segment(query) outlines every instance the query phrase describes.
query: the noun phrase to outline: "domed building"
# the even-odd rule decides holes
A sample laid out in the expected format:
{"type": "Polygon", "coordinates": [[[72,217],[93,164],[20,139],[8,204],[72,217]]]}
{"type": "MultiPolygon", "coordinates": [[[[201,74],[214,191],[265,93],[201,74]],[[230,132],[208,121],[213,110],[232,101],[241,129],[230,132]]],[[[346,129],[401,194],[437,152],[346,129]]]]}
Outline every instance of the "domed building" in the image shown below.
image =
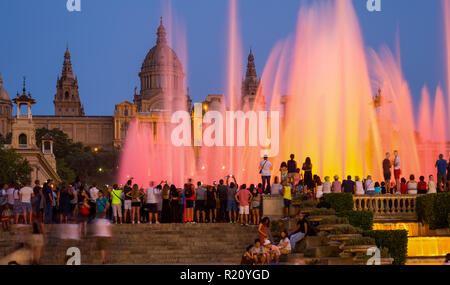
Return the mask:
{"type": "Polygon", "coordinates": [[[136,105],[137,112],[146,113],[179,110],[189,110],[191,103],[189,96],[184,94],[184,79],[185,75],[183,71],[183,67],[177,55],[167,43],[166,35],[166,31],[161,19],[157,32],[157,36],[156,45],[149,50],[142,64],[141,71],[139,74],[141,87],[140,94],[134,94],[134,102],[136,105]]]}
{"type": "MultiPolygon", "coordinates": [[[[176,53],[169,45],[167,41],[167,34],[161,18],[156,34],[156,43],[144,57],[139,74],[140,82],[140,88],[136,87],[132,96],[133,100],[122,102],[116,105],[113,116],[105,116],[85,115],[79,91],[79,81],[72,68],[72,59],[68,45],[65,50],[61,74],[57,76],[56,92],[54,94],[54,115],[33,115],[33,128],[59,129],[65,133],[75,142],[79,142],[94,149],[111,149],[115,147],[121,147],[125,141],[130,123],[135,117],[143,124],[150,124],[156,135],[157,124],[163,124],[170,121],[172,112],[179,110],[191,111],[192,102],[185,84],[185,75],[182,64],[176,53]]],[[[250,110],[257,100],[258,87],[260,83],[256,71],[253,53],[250,51],[245,77],[242,82],[242,100],[241,104],[245,110],[250,110]]],[[[0,75],[0,134],[5,136],[11,133],[13,121],[12,110],[12,101],[3,86],[3,81],[0,75]]],[[[202,103],[205,109],[222,111],[226,109],[224,94],[208,94],[202,103]]]]}
{"type": "Polygon", "coordinates": [[[0,133],[4,138],[7,134],[11,133],[11,128],[12,108],[12,103],[8,93],[4,88],[3,85],[3,80],[1,74],[0,75],[0,133]]]}
{"type": "Polygon", "coordinates": [[[138,117],[139,122],[149,124],[156,130],[156,122],[166,121],[170,121],[170,114],[174,111],[181,110],[190,111],[192,102],[190,98],[189,94],[185,94],[184,81],[185,75],[182,64],[174,50],[167,44],[166,31],[161,18],[157,33],[156,45],[151,48],[145,57],[139,74],[140,80],[140,91],[138,95],[136,87],[135,89],[133,103],[126,101],[116,105],[114,115],[114,146],[119,147],[122,145],[126,137],[129,124],[133,118],[138,117]]]}

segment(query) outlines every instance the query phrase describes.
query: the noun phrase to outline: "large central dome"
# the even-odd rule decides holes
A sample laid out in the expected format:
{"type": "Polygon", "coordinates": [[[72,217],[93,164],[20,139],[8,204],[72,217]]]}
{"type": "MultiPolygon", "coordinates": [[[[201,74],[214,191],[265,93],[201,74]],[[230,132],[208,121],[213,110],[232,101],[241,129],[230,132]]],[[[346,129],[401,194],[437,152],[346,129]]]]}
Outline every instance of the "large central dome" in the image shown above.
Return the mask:
{"type": "Polygon", "coordinates": [[[180,104],[185,107],[186,103],[190,100],[184,93],[184,74],[182,65],[178,57],[172,48],[167,44],[166,35],[166,31],[161,21],[157,33],[156,45],[149,50],[142,64],[141,71],[139,75],[141,83],[141,87],[140,94],[135,94],[134,101],[137,105],[138,112],[148,112],[166,110],[170,110],[180,104]]]}
{"type": "Polygon", "coordinates": [[[155,72],[162,71],[178,73],[183,73],[183,68],[181,63],[178,57],[171,47],[167,46],[166,32],[161,20],[161,22],[157,33],[157,42],[155,46],[148,52],[142,65],[141,72],[155,72]]]}

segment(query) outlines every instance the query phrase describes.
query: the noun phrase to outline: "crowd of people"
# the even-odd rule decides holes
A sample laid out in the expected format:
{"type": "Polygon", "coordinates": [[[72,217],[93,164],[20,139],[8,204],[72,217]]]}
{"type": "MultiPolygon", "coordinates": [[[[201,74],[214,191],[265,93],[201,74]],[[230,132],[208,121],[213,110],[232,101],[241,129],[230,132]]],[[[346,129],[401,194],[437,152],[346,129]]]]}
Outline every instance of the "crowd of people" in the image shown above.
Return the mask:
{"type": "Polygon", "coordinates": [[[306,217],[300,217],[298,227],[290,232],[283,232],[280,241],[276,244],[268,238],[267,232],[270,222],[267,218],[261,219],[263,212],[263,195],[282,196],[284,203],[284,220],[289,216],[289,208],[294,197],[301,195],[303,199],[323,201],[323,194],[345,192],[357,195],[398,194],[424,194],[448,191],[450,179],[450,163],[445,160],[442,154],[436,162],[437,176],[429,175],[427,180],[421,175],[417,181],[413,174],[407,180],[402,176],[399,152],[394,150],[394,157],[391,161],[389,152],[382,163],[384,181],[375,181],[370,174],[365,178],[348,176],[341,181],[337,174],[332,178],[325,176],[322,181],[321,177],[313,174],[313,166],[308,156],[300,169],[292,153],[289,160],[280,164],[279,172],[271,182],[273,166],[266,155],[259,164],[260,184],[238,184],[234,176],[230,175],[210,185],[200,182],[194,183],[190,178],[182,187],[163,181],[158,184],[151,180],[147,187],[139,186],[130,179],[123,185],[104,185],[99,187],[95,182],[88,187],[77,178],[75,182],[68,184],[63,182],[57,185],[50,179],[41,184],[38,180],[32,185],[3,184],[0,190],[0,211],[3,230],[8,231],[12,223],[32,224],[38,234],[40,223],[78,224],[82,236],[87,236],[87,224],[99,221],[107,221],[117,224],[127,223],[134,224],[146,223],[150,224],[169,223],[238,223],[244,226],[259,225],[258,230],[259,238],[250,246],[243,257],[243,263],[264,264],[277,261],[280,254],[288,252],[295,247],[295,243],[302,239],[307,231],[306,217]]]}
{"type": "Polygon", "coordinates": [[[306,214],[298,213],[296,216],[296,224],[294,228],[289,231],[285,229],[281,231],[279,238],[275,241],[273,237],[270,234],[270,220],[268,217],[264,217],[261,221],[258,227],[258,237],[253,244],[247,247],[242,257],[241,262],[242,265],[254,265],[279,264],[281,254],[282,255],[287,255],[293,252],[299,242],[307,236],[313,236],[316,234],[315,225],[309,221],[306,214]]]}
{"type": "Polygon", "coordinates": [[[105,218],[117,224],[124,223],[212,223],[216,222],[239,223],[243,225],[258,225],[262,214],[263,195],[283,196],[285,217],[288,216],[290,204],[295,196],[302,195],[310,200],[320,200],[324,193],[337,193],[346,192],[358,195],[395,194],[422,194],[449,191],[450,165],[441,154],[436,162],[437,178],[429,174],[427,181],[423,175],[418,180],[411,174],[408,180],[401,176],[400,158],[397,151],[394,151],[394,158],[390,160],[390,154],[386,152],[386,157],[382,163],[383,167],[384,181],[375,181],[370,174],[365,178],[348,176],[341,181],[337,174],[332,178],[325,176],[323,180],[317,175],[313,175],[313,166],[308,156],[300,169],[297,165],[294,154],[290,154],[290,160],[281,163],[279,173],[271,183],[273,167],[267,156],[259,163],[261,184],[238,184],[234,176],[230,175],[209,186],[201,182],[194,183],[191,178],[181,187],[162,181],[158,184],[152,180],[146,188],[135,184],[132,178],[123,185],[105,185],[99,188],[95,182],[89,188],[78,179],[72,184],[62,183],[57,185],[50,179],[41,185],[41,181],[35,181],[34,186],[26,184],[22,186],[3,184],[0,194],[0,207],[3,229],[7,230],[11,223],[20,223],[31,224],[33,212],[45,223],[66,223],[77,220],[85,230],[86,224],[97,218],[105,218]],[[394,179],[390,180],[393,172],[394,179]]]}
{"type": "Polygon", "coordinates": [[[102,189],[94,183],[87,189],[78,178],[73,184],[62,183],[58,186],[51,180],[46,181],[41,187],[40,181],[35,181],[34,188],[27,184],[20,188],[13,185],[4,184],[0,192],[0,201],[3,225],[7,231],[11,223],[18,223],[31,224],[33,214],[39,217],[44,224],[57,223],[64,224],[76,222],[80,224],[84,233],[86,232],[86,225],[96,218],[105,218],[116,224],[129,223],[133,224],[148,223],[213,223],[217,222],[238,223],[245,225],[257,225],[260,221],[262,185],[238,185],[234,177],[230,176],[225,179],[221,179],[217,185],[204,185],[199,181],[195,186],[191,179],[181,188],[163,181],[157,185],[152,180],[147,188],[140,187],[130,179],[123,185],[106,185],[102,189]]]}

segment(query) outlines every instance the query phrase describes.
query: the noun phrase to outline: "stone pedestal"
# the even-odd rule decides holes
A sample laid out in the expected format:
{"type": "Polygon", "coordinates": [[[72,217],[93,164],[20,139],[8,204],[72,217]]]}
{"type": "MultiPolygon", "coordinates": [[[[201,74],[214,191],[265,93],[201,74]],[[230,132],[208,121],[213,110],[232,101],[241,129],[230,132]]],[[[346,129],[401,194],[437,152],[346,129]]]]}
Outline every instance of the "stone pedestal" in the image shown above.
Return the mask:
{"type": "MultiPolygon", "coordinates": [[[[278,219],[284,216],[283,207],[284,209],[284,201],[282,196],[274,196],[264,195],[263,197],[262,195],[263,201],[263,205],[262,203],[263,211],[263,216],[267,216],[268,217],[272,220],[273,219],[278,219]]],[[[295,207],[291,206],[288,214],[292,216],[296,214],[296,210],[295,207]]]]}

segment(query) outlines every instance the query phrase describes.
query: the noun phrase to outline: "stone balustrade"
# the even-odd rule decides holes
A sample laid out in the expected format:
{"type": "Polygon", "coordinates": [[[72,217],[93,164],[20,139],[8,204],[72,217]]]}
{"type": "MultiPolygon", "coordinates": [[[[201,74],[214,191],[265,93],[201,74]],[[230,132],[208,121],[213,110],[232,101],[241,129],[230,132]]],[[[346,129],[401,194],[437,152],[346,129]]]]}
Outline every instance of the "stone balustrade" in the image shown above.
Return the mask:
{"type": "Polygon", "coordinates": [[[368,195],[362,195],[358,196],[356,194],[353,198],[354,202],[354,211],[364,211],[366,210],[374,212],[374,220],[377,221],[409,220],[414,221],[417,219],[416,214],[416,199],[417,195],[376,195],[372,196],[368,195]]]}

